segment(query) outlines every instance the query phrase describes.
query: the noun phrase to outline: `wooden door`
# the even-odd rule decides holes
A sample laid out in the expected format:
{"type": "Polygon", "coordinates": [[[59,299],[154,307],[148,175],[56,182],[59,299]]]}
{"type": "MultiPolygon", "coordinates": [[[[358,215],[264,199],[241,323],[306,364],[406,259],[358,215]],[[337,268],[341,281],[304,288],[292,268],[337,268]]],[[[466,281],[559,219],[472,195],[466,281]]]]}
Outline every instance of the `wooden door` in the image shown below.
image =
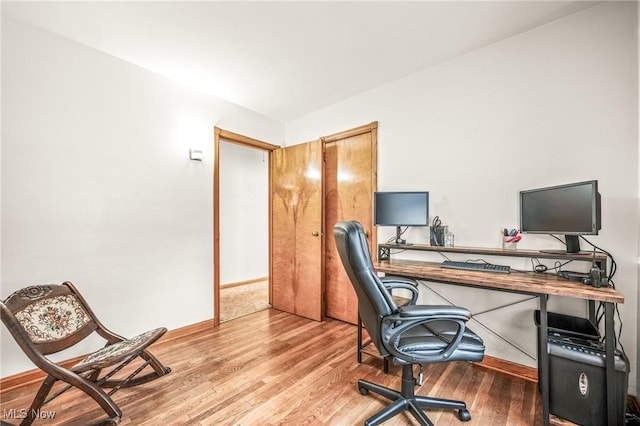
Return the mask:
{"type": "Polygon", "coordinates": [[[369,237],[370,250],[375,252],[376,242],[375,233],[373,229],[372,198],[377,186],[377,122],[376,123],[322,139],[325,144],[325,227],[326,231],[325,250],[325,284],[326,302],[325,311],[327,316],[355,324],[357,323],[357,297],[340,261],[332,231],[335,223],[345,220],[357,220],[362,224],[369,237]]]}
{"type": "Polygon", "coordinates": [[[272,167],[272,306],[276,309],[319,321],[322,319],[323,240],[322,235],[323,228],[322,185],[322,145],[320,140],[275,150],[272,167]]]}

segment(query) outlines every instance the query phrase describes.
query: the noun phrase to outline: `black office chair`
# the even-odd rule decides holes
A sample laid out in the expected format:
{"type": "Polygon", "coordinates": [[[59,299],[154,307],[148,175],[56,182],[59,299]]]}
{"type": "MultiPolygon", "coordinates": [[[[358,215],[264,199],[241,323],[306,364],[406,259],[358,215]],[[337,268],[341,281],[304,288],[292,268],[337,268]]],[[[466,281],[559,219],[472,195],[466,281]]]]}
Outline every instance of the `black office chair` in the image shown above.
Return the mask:
{"type": "Polygon", "coordinates": [[[472,419],[464,402],[414,395],[416,380],[413,376],[413,365],[454,361],[481,361],[484,355],[483,340],[464,325],[470,318],[470,312],[465,308],[453,306],[443,306],[411,305],[398,307],[373,268],[364,231],[359,222],[338,222],[333,229],[338,251],[346,271],[357,294],[359,314],[371,338],[381,355],[389,358],[394,364],[403,366],[401,391],[397,391],[363,380],[358,381],[359,390],[364,395],[371,391],[387,398],[394,402],[365,421],[366,426],[377,425],[407,410],[423,425],[433,425],[422,408],[458,409],[458,418],[464,422],[472,419]]]}

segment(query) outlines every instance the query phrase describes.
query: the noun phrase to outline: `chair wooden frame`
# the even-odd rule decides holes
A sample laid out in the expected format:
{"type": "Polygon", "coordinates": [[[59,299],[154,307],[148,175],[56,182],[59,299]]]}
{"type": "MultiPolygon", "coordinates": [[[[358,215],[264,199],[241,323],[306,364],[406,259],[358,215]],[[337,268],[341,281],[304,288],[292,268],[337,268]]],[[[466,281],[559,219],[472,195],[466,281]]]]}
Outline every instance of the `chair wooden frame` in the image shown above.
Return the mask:
{"type": "Polygon", "coordinates": [[[111,398],[112,394],[121,388],[143,384],[169,373],[171,369],[165,366],[146,349],[168,330],[163,327],[148,331],[130,339],[126,339],[110,331],[102,325],[84,299],[69,281],[59,285],[54,284],[32,286],[16,291],[0,303],[0,311],[2,320],[20,347],[33,363],[47,374],[32,403],[21,425],[30,425],[42,406],[72,387],[84,392],[95,401],[107,413],[107,418],[97,420],[91,424],[109,425],[118,424],[123,413],[111,398]],[[45,356],[72,347],[94,332],[106,340],[105,346],[67,369],[49,359],[45,356]],[[125,377],[115,376],[126,366],[139,357],[143,364],[125,377]],[[65,381],[68,385],[46,399],[56,381],[65,381]],[[153,371],[139,375],[148,365],[153,371]],[[102,388],[112,388],[107,394],[102,388]],[[103,374],[103,369],[110,369],[103,374]]]}

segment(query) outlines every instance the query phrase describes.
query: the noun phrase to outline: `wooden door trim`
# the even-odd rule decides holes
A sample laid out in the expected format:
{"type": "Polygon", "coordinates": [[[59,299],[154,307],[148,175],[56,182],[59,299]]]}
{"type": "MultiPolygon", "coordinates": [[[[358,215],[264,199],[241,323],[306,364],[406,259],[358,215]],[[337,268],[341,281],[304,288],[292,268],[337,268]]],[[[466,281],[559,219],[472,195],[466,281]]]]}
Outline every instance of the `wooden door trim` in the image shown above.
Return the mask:
{"type": "Polygon", "coordinates": [[[346,139],[351,137],[370,132],[377,132],[378,123],[377,121],[355,128],[340,132],[319,138],[325,143],[335,142],[342,139],[346,139]]]}
{"type": "MultiPolygon", "coordinates": [[[[269,277],[271,277],[271,228],[272,218],[271,214],[272,194],[272,179],[271,172],[272,152],[281,146],[275,145],[216,127],[214,127],[214,159],[213,182],[213,252],[214,274],[213,286],[214,288],[214,328],[220,324],[220,248],[219,209],[219,198],[220,178],[219,173],[220,159],[219,150],[221,138],[226,142],[230,142],[245,146],[265,150],[268,154],[268,216],[269,227],[268,225],[269,256],[268,260],[269,264],[269,277]]],[[[269,304],[272,296],[270,291],[269,296],[269,304]]]]}
{"type": "MultiPolygon", "coordinates": [[[[372,166],[371,175],[372,182],[371,184],[374,194],[377,190],[377,161],[378,157],[377,152],[377,122],[374,122],[375,126],[371,128],[372,147],[371,156],[372,154],[371,162],[372,166]]],[[[371,212],[371,222],[372,226],[370,239],[371,247],[371,253],[372,259],[377,259],[377,232],[375,226],[375,215],[374,208],[372,205],[371,212]]]]}
{"type": "Polygon", "coordinates": [[[271,144],[249,137],[222,129],[215,127],[215,133],[218,138],[226,140],[226,141],[265,150],[266,151],[272,151],[276,149],[280,148],[280,146],[271,144]]]}

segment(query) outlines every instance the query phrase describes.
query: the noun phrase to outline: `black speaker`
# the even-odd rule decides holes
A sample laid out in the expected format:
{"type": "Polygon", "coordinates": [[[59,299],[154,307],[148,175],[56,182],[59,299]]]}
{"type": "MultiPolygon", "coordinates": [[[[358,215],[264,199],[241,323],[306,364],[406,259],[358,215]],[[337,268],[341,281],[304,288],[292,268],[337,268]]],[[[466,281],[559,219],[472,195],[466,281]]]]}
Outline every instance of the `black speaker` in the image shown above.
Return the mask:
{"type": "Polygon", "coordinates": [[[608,420],[606,385],[605,352],[604,345],[597,341],[575,338],[562,337],[558,338],[550,336],[548,344],[549,368],[550,413],[575,423],[586,426],[624,425],[628,382],[629,362],[625,354],[616,350],[615,356],[616,384],[615,390],[616,410],[616,419],[608,420]]]}

